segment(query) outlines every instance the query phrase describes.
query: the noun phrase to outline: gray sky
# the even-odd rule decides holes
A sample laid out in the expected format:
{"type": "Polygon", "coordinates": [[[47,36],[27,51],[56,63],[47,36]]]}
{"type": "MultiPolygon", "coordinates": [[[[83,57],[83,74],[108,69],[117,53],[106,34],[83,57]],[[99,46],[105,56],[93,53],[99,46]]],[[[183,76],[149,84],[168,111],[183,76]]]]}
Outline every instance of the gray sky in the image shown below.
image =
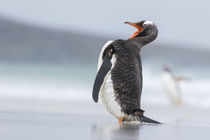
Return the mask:
{"type": "Polygon", "coordinates": [[[167,0],[131,0],[127,1],[123,0],[102,0],[104,1],[96,0],[15,0],[0,0],[0,15],[6,16],[27,22],[51,27],[82,31],[100,34],[101,35],[114,35],[115,37],[124,38],[129,37],[136,29],[122,23],[125,21],[139,21],[143,19],[147,19],[155,22],[159,29],[158,42],[168,42],[180,44],[186,44],[201,45],[198,47],[205,47],[210,49],[210,39],[209,35],[210,31],[210,0],[173,0],[175,1],[167,0]]]}

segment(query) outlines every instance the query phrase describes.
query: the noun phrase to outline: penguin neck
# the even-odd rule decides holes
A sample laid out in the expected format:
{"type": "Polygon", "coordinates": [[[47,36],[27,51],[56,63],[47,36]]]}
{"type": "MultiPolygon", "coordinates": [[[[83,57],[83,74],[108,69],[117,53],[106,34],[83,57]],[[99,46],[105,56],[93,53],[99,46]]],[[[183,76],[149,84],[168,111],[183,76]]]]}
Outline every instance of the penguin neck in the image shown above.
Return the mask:
{"type": "Polygon", "coordinates": [[[151,42],[156,39],[156,38],[158,34],[158,30],[156,29],[152,29],[154,30],[151,29],[149,30],[141,32],[138,36],[137,36],[133,38],[133,41],[139,44],[145,45],[151,42]]]}

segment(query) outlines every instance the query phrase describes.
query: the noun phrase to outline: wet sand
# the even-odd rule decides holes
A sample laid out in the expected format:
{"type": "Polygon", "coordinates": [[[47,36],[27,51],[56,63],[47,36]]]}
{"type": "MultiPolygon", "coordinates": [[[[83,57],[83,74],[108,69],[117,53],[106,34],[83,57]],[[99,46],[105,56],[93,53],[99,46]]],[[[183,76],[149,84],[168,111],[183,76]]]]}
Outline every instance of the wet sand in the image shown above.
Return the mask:
{"type": "Polygon", "coordinates": [[[147,111],[146,115],[164,123],[160,125],[143,124],[135,123],[128,123],[118,124],[116,119],[111,116],[106,112],[101,104],[79,103],[60,102],[32,101],[29,102],[28,100],[24,102],[19,100],[3,100],[0,104],[0,138],[6,140],[47,140],[45,139],[54,140],[122,140],[152,140],[157,139],[161,140],[165,139],[170,140],[184,140],[189,139],[191,140],[202,139],[206,140],[210,138],[210,124],[209,117],[210,119],[209,111],[204,109],[194,108],[186,106],[180,107],[178,108],[154,105],[144,105],[144,109],[147,111]]]}

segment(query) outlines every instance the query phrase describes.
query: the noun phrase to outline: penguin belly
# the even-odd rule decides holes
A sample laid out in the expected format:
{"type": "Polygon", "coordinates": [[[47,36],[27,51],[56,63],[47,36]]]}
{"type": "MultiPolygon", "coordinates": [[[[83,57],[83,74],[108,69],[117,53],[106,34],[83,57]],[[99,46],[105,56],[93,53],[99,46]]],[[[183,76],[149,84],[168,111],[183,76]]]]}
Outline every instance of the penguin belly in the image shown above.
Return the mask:
{"type": "Polygon", "coordinates": [[[116,100],[115,94],[114,92],[113,83],[111,77],[111,73],[109,72],[106,76],[104,80],[104,82],[101,89],[99,95],[100,93],[100,97],[106,108],[108,112],[115,116],[117,118],[121,118],[125,116],[125,115],[121,110],[121,108],[119,104],[116,100]]]}
{"type": "Polygon", "coordinates": [[[181,98],[180,90],[179,89],[178,85],[172,75],[168,73],[165,73],[163,76],[163,86],[166,93],[170,100],[171,100],[172,104],[176,105],[180,105],[182,101],[181,98]]]}

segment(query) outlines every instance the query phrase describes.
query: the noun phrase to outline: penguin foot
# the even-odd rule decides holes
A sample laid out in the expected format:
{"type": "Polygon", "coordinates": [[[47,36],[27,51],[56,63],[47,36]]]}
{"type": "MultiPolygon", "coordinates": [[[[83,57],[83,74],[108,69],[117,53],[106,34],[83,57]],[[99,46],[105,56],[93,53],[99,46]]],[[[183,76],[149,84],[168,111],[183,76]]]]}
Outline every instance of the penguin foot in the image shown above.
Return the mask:
{"type": "Polygon", "coordinates": [[[118,118],[118,123],[121,124],[124,120],[124,118],[122,117],[120,118],[118,118]]]}

